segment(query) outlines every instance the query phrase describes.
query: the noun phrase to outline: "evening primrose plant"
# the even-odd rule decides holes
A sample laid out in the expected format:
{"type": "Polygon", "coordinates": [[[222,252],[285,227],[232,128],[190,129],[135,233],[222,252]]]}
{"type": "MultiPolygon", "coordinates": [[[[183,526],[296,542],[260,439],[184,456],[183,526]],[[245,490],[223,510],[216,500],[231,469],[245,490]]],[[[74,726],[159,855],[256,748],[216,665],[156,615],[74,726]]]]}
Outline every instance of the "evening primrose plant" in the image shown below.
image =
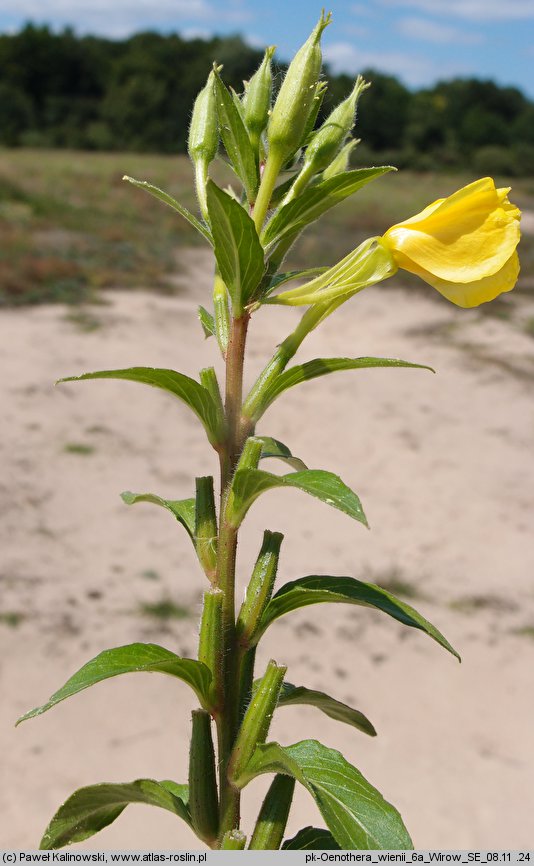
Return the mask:
{"type": "Polygon", "coordinates": [[[359,76],[349,96],[317,127],[317,117],[326,85],[321,79],[321,34],[331,19],[324,14],[290,65],[272,104],[271,46],[241,96],[226,87],[216,63],[194,105],[188,142],[201,216],[196,217],[166,193],[144,181],[125,179],[160,199],[191,223],[213,249],[215,264],[213,304],[198,308],[204,334],[216,338],[225,364],[225,382],[220,384],[213,368],[201,369],[198,380],[173,370],[142,367],[97,372],[62,380],[119,379],[147,384],[174,395],[196,415],[220,463],[217,505],[213,477],[197,477],[194,495],[173,501],[151,493],[123,493],[126,504],[151,503],[167,510],[190,538],[206,581],[197,659],[184,658],[159,645],[138,643],[106,650],[77,671],[46,703],[23,716],[27,720],[99,681],[133,671],[160,672],[188,685],[195,694],[187,783],[149,779],[92,785],[78,790],[57,810],[40,843],[47,850],[85,840],[116,820],[130,802],[162,807],[187,823],[201,841],[213,849],[410,849],[413,843],[397,810],[338,751],[313,739],[285,745],[268,740],[272,715],[285,706],[307,704],[370,737],[377,733],[365,714],[326,693],[286,680],[286,665],[272,659],[264,670],[255,668],[256,647],[275,620],[311,603],[342,603],[369,607],[420,631],[457,657],[447,639],[416,610],[379,586],[346,576],[306,575],[275,587],[283,535],[266,529],[243,602],[234,598],[238,536],[248,511],[267,490],[291,487],[313,496],[366,527],[367,520],[358,496],[331,470],[311,469],[284,444],[256,427],[276,398],[301,382],[340,371],[376,367],[431,368],[394,358],[332,357],[289,365],[307,335],[355,294],[394,275],[400,268],[415,274],[460,307],[473,307],[513,288],[518,274],[519,212],[490,178],[478,180],[363,243],[333,267],[284,272],[284,257],[306,227],[338,203],[393,169],[389,166],[349,169],[349,154],[357,142],[351,135],[358,103],[368,84],[359,76]],[[249,393],[242,393],[248,322],[268,303],[307,307],[295,329],[280,341],[249,393]],[[325,827],[306,826],[290,839],[284,838],[296,783],[304,787],[315,801],[325,827]],[[240,802],[249,782],[264,773],[273,777],[254,827],[241,828],[240,802]],[[241,189],[221,189],[210,177],[210,168],[222,145],[241,189]],[[286,474],[276,474],[263,467],[270,457],[285,462],[286,474]]]}

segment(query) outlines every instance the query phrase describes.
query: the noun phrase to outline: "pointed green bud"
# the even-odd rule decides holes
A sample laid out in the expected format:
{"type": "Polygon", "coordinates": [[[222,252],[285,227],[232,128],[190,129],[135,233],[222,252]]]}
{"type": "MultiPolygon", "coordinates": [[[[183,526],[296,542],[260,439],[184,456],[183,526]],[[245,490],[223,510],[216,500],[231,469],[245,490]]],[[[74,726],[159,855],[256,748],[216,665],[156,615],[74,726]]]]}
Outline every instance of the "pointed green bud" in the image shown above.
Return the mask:
{"type": "Polygon", "coordinates": [[[307,146],[302,168],[289,192],[283,201],[283,205],[287,204],[299,195],[315,175],[327,168],[336,157],[343,146],[346,138],[354,124],[356,108],[360,94],[370,86],[362,77],[358,76],[351,94],[336,107],[322,125],[311,137],[307,146]]]}
{"type": "Polygon", "coordinates": [[[237,621],[237,634],[239,642],[243,645],[250,646],[255,645],[254,637],[263,612],[271,597],[277,571],[280,548],[283,538],[282,533],[265,530],[262,546],[255,565],[237,621]]]}
{"type": "Polygon", "coordinates": [[[350,165],[350,157],[354,148],[360,143],[361,139],[351,139],[346,143],[338,154],[323,172],[322,179],[326,180],[348,170],[350,165]]]}
{"type": "Polygon", "coordinates": [[[218,836],[219,811],[214,751],[211,729],[211,718],[207,712],[199,709],[192,712],[192,734],[190,748],[189,775],[189,806],[193,828],[199,837],[210,846],[218,836]]]}
{"type": "Polygon", "coordinates": [[[280,163],[285,162],[300,146],[310,113],[313,109],[317,85],[321,70],[322,58],[320,43],[322,33],[331,20],[330,13],[325,17],[324,10],[317,24],[309,38],[296,54],[289,67],[277,97],[268,125],[267,134],[269,149],[276,153],[280,163]]]}
{"type": "Polygon", "coordinates": [[[221,843],[220,850],[244,850],[246,843],[246,836],[240,830],[234,829],[235,830],[230,830],[225,833],[221,843]]]}
{"type": "Polygon", "coordinates": [[[303,171],[309,164],[312,168],[314,174],[324,170],[332,161],[340,151],[349,133],[354,126],[357,103],[362,92],[370,86],[362,77],[358,76],[351,94],[337,106],[313,136],[307,148],[305,157],[303,171]]]}
{"type": "Polygon", "coordinates": [[[236,787],[240,787],[240,780],[255,750],[257,745],[265,742],[280,693],[287,667],[278,665],[271,659],[263,677],[260,681],[247,709],[233,748],[228,767],[228,776],[230,780],[236,787]]]}
{"type": "Polygon", "coordinates": [[[203,609],[200,628],[198,659],[208,667],[212,674],[212,680],[210,688],[210,702],[213,712],[217,711],[222,698],[223,678],[222,664],[224,656],[223,642],[223,622],[222,613],[224,598],[224,592],[218,588],[211,588],[205,592],[203,609]]]}
{"type": "Polygon", "coordinates": [[[301,147],[307,144],[314,130],[315,124],[325,96],[329,84],[325,81],[318,81],[316,88],[312,108],[309,115],[303,134],[301,142],[301,147]]]}
{"type": "Polygon", "coordinates": [[[212,70],[208,77],[206,85],[198,94],[194,104],[189,132],[188,145],[188,153],[193,161],[200,159],[209,164],[216,156],[219,140],[216,103],[214,84],[215,80],[215,74],[212,70]]]}
{"type": "Polygon", "coordinates": [[[198,558],[209,580],[213,582],[217,565],[217,521],[214,496],[213,476],[196,478],[195,527],[195,546],[198,558]]]}
{"type": "Polygon", "coordinates": [[[214,87],[215,79],[213,70],[209,75],[206,85],[198,94],[194,104],[188,139],[188,152],[194,165],[196,190],[202,214],[207,222],[208,216],[206,197],[206,186],[208,178],[208,167],[218,153],[219,135],[215,91],[214,87]]]}
{"type": "Polygon", "coordinates": [[[286,775],[277,774],[272,782],[263,802],[248,849],[265,850],[278,850],[281,845],[286,827],[295,787],[295,778],[286,775]]]}
{"type": "Polygon", "coordinates": [[[271,101],[272,83],[271,60],[275,50],[275,46],[269,46],[266,51],[261,65],[248,82],[245,83],[245,91],[242,102],[244,111],[244,121],[249,133],[252,145],[255,151],[258,149],[260,136],[267,125],[271,101]]]}

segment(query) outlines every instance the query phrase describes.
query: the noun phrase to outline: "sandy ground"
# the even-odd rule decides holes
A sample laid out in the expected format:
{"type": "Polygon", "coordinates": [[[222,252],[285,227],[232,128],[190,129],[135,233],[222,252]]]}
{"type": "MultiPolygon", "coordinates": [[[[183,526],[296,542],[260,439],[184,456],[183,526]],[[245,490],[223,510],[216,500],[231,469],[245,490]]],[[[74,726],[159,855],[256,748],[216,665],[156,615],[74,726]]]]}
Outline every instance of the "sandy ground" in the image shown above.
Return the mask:
{"type": "MultiPolygon", "coordinates": [[[[334,470],[361,495],[372,531],[296,490],[267,494],[255,505],[244,524],[239,560],[241,582],[250,569],[265,527],[286,532],[278,584],[307,573],[346,574],[388,585],[402,581],[415,606],[444,632],[463,657],[462,666],[422,633],[401,627],[383,614],[335,605],[308,608],[274,624],[263,644],[259,663],[271,656],[289,665],[289,681],[325,690],[365,711],[380,732],[374,741],[308,707],[282,709],[274,720],[273,737],[287,743],[314,736],[339,749],[399,808],[418,848],[532,848],[533,780],[534,546],[532,542],[534,341],[510,322],[459,310],[421,294],[373,288],[353,300],[309,339],[298,358],[338,355],[390,355],[433,365],[438,375],[416,370],[372,370],[339,374],[299,386],[272,406],[259,431],[283,439],[310,466],[334,470]]],[[[192,495],[194,476],[216,471],[216,461],[193,415],[168,395],[132,383],[96,382],[51,387],[59,376],[135,364],[172,367],[195,376],[200,367],[219,363],[213,339],[203,343],[196,317],[196,304],[210,295],[205,260],[184,256],[191,277],[179,298],[115,292],[79,317],[59,306],[1,312],[0,323],[3,425],[0,488],[2,559],[0,582],[1,748],[0,847],[35,847],[53,811],[75,788],[99,781],[126,781],[141,777],[186,779],[189,712],[195,705],[187,686],[162,676],[130,675],[96,686],[15,730],[12,723],[21,713],[40,703],[87,660],[105,648],[137,640],[154,641],[185,655],[194,655],[202,579],[184,533],[166,512],[147,504],[128,509],[117,496],[122,490],[151,491],[172,499],[192,495]],[[142,612],[143,605],[169,599],[188,610],[190,617],[165,620],[142,612]]],[[[136,805],[84,847],[112,849],[198,847],[188,829],[166,812],[136,805]]],[[[299,315],[291,309],[268,309],[253,321],[247,375],[250,380],[299,315]]],[[[299,795],[287,834],[321,819],[307,793],[299,795]]],[[[245,813],[247,828],[268,782],[264,777],[251,785],[245,813]]]]}

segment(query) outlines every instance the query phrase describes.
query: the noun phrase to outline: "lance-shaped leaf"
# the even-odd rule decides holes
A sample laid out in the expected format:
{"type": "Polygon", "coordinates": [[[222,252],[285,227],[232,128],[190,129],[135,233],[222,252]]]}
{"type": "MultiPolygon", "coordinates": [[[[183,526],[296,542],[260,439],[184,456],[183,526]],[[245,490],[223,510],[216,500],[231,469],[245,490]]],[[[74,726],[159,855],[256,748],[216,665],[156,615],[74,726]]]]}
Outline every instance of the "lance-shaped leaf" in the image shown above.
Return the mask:
{"type": "Polygon", "coordinates": [[[120,815],[129,804],[146,804],[160,807],[178,816],[191,826],[191,822],[188,804],[188,787],[168,781],[159,782],[149,779],[139,779],[130,783],[116,784],[103,783],[89,786],[78,790],[70,796],[55,814],[45,832],[40,844],[40,850],[57,849],[70,844],[84,841],[109,825],[120,815]]]}
{"type": "Polygon", "coordinates": [[[214,240],[214,251],[221,276],[229,292],[234,308],[234,312],[239,312],[252,297],[260,282],[264,271],[264,256],[254,223],[241,205],[209,180],[207,187],[207,199],[214,240]]]}
{"type": "Polygon", "coordinates": [[[220,78],[219,74],[215,70],[215,90],[220,132],[221,137],[232,166],[237,175],[242,182],[249,202],[254,202],[259,182],[258,170],[249,136],[240,113],[232,96],[220,78]]]}
{"type": "Polygon", "coordinates": [[[183,206],[167,193],[155,186],[145,181],[140,181],[126,175],[122,178],[137,187],[146,191],[176,211],[183,217],[212,245],[212,239],[209,229],[192,214],[188,209],[183,206]]]}
{"type": "Polygon", "coordinates": [[[229,503],[227,516],[232,526],[239,526],[250,507],[260,494],[268,490],[280,487],[291,487],[302,490],[328,504],[367,526],[369,526],[358,497],[336,474],[323,470],[307,470],[279,476],[257,469],[241,469],[236,472],[232,484],[231,499],[229,503]]]}
{"type": "Polygon", "coordinates": [[[282,850],[341,850],[339,846],[330,832],[325,829],[308,826],[302,829],[292,838],[285,841],[282,846],[282,850]]]}
{"type": "Polygon", "coordinates": [[[308,468],[304,462],[298,458],[292,455],[291,451],[285,444],[278,440],[268,436],[260,436],[256,437],[262,441],[262,450],[260,459],[269,458],[276,458],[281,460],[289,465],[297,471],[306,470],[308,468]]]}
{"type": "Polygon", "coordinates": [[[272,598],[266,607],[260,623],[258,638],[273,621],[291,611],[311,604],[322,603],[345,603],[374,608],[387,614],[403,624],[423,631],[460,660],[459,655],[437,628],[436,628],[412,607],[377,585],[363,582],[351,577],[317,576],[313,575],[300,578],[284,585],[272,598]]]}
{"type": "Polygon", "coordinates": [[[194,544],[195,518],[195,498],[191,498],[182,500],[166,500],[154,494],[149,493],[137,494],[126,491],[121,493],[121,497],[126,504],[130,505],[142,502],[146,502],[158,505],[170,511],[176,519],[186,530],[194,544]]]}
{"type": "Polygon", "coordinates": [[[198,311],[198,316],[205,338],[215,335],[215,323],[214,316],[206,310],[206,308],[199,304],[198,311]]]}
{"type": "Polygon", "coordinates": [[[134,672],[157,672],[170,675],[187,683],[195,692],[203,705],[207,703],[212,672],[203,663],[193,659],[179,657],[167,649],[154,644],[135,643],[104,651],[86,664],[42,705],[24,714],[16,724],[44,713],[60,702],[102,681],[122,674],[134,672]]]}
{"type": "Polygon", "coordinates": [[[282,240],[289,238],[294,238],[308,225],[317,219],[325,212],[367,184],[385,173],[395,169],[391,166],[382,166],[345,172],[327,180],[319,183],[306,190],[299,196],[276,212],[267,225],[262,240],[265,246],[270,247],[282,240]]]}
{"type": "Polygon", "coordinates": [[[301,704],[314,706],[333,719],[350,725],[371,736],[376,736],[376,731],[374,727],[364,714],[322,692],[284,682],[278,702],[278,707],[301,704]]]}
{"type": "Polygon", "coordinates": [[[392,358],[361,357],[359,358],[317,358],[305,363],[296,365],[286,370],[270,383],[261,396],[260,406],[254,415],[254,421],[258,420],[266,409],[281,393],[297,384],[339,371],[384,367],[425,369],[434,372],[433,367],[392,358]]]}
{"type": "Polygon", "coordinates": [[[279,773],[291,775],[306,788],[313,797],[332,835],[343,850],[409,850],[414,847],[398,811],[337,751],[329,748],[314,740],[306,740],[291,746],[282,747],[277,743],[269,743],[257,747],[242,776],[241,787],[253,778],[263,773],[279,773]]]}
{"type": "Polygon", "coordinates": [[[115,379],[143,383],[172,393],[192,409],[204,426],[210,442],[215,445],[219,442],[222,435],[218,410],[210,394],[199,382],[185,375],[170,369],[143,367],[134,367],[126,369],[100,371],[59,379],[58,383],[99,379],[115,379]]]}

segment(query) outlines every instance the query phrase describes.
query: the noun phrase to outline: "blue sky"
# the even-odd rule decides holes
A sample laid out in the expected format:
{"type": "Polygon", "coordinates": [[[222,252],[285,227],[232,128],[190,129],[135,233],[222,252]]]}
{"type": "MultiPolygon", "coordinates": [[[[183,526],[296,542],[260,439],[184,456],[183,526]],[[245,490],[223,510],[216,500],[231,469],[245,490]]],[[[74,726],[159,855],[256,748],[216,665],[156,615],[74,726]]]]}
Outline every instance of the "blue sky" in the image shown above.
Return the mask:
{"type": "MultiPolygon", "coordinates": [[[[518,86],[534,98],[534,0],[371,0],[356,2],[333,1],[329,7],[335,19],[324,35],[324,55],[335,71],[354,73],[369,66],[397,75],[411,88],[430,85],[437,80],[454,76],[476,76],[518,86]]],[[[15,32],[27,20],[49,24],[55,28],[70,24],[77,32],[122,37],[141,29],[156,29],[163,32],[178,31],[187,37],[240,32],[253,45],[277,44],[280,58],[289,59],[311,30],[320,12],[320,0],[316,7],[307,0],[175,0],[0,0],[0,31],[15,32]]]]}

